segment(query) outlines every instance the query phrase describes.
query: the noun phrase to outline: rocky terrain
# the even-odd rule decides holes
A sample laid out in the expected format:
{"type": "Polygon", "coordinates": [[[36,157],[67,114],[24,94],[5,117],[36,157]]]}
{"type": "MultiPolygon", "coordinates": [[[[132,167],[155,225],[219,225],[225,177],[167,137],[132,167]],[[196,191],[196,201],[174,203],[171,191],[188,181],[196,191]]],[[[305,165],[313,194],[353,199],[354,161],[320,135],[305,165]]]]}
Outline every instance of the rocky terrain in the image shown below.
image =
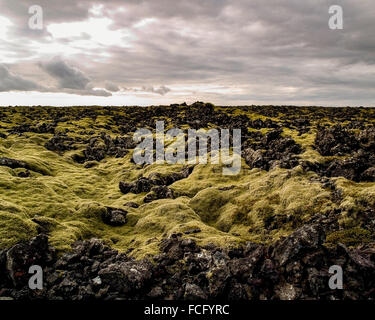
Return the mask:
{"type": "Polygon", "coordinates": [[[208,245],[200,248],[193,239],[182,238],[182,234],[173,234],[160,242],[160,253],[150,259],[136,260],[105,245],[99,239],[94,239],[76,242],[70,252],[58,258],[55,250],[48,245],[47,235],[39,235],[28,242],[17,245],[0,253],[1,287],[0,296],[20,300],[107,300],[161,300],[209,300],[222,299],[235,301],[252,299],[271,300],[286,300],[305,299],[334,300],[343,299],[354,300],[375,299],[375,245],[365,245],[351,250],[342,244],[332,248],[323,247],[324,233],[319,221],[298,229],[288,237],[270,246],[249,242],[245,246],[229,249],[208,245]],[[30,276],[28,270],[30,263],[42,266],[45,274],[43,290],[30,290],[27,284],[30,276]],[[330,276],[328,271],[331,265],[340,265],[345,271],[345,285],[343,290],[331,290],[328,285],[330,276]]]}
{"type": "Polygon", "coordinates": [[[199,102],[192,105],[155,106],[146,108],[134,107],[74,107],[70,108],[26,107],[0,108],[0,298],[27,299],[109,300],[124,299],[228,299],[232,300],[263,299],[374,299],[375,247],[375,108],[332,108],[277,106],[219,107],[199,102]],[[164,120],[166,128],[203,128],[242,129],[242,168],[239,175],[222,176],[222,164],[172,165],[164,164],[138,165],[132,160],[133,134],[138,127],[155,131],[156,120],[164,120]],[[29,265],[41,265],[44,272],[44,290],[28,290],[29,265]],[[344,290],[332,290],[328,287],[329,269],[332,265],[342,266],[344,273],[344,290]]]}

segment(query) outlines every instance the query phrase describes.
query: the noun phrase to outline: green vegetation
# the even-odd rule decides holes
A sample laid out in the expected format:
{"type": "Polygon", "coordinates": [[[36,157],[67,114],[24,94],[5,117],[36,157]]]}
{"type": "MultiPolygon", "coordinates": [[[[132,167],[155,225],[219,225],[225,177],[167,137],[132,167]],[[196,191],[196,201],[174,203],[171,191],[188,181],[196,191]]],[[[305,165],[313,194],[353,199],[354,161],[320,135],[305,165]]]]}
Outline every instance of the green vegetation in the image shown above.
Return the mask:
{"type": "Polygon", "coordinates": [[[370,231],[357,227],[351,229],[334,232],[328,235],[326,240],[326,244],[329,245],[335,245],[339,243],[341,243],[350,246],[354,246],[360,244],[366,243],[371,241],[373,238],[370,231]]]}
{"type": "MultiPolygon", "coordinates": [[[[0,166],[0,250],[35,236],[40,225],[47,227],[51,244],[61,251],[68,250],[74,241],[96,237],[104,240],[113,247],[122,251],[128,251],[137,258],[158,252],[158,240],[167,235],[197,229],[202,232],[184,235],[195,239],[201,245],[212,243],[223,246],[235,246],[246,241],[269,243],[289,234],[318,214],[330,214],[336,209],[340,209],[339,225],[342,230],[329,234],[327,244],[341,242],[350,245],[366,242],[372,234],[364,228],[361,212],[374,204],[375,183],[357,183],[341,178],[331,178],[342,192],[342,200],[334,201],[332,191],[322,185],[316,173],[303,170],[301,166],[290,169],[275,168],[269,171],[249,168],[243,160],[242,172],[236,176],[223,176],[220,165],[197,165],[190,176],[169,186],[175,194],[176,199],[162,199],[147,203],[142,202],[146,194],[122,194],[119,189],[119,181],[133,182],[140,177],[157,173],[164,175],[181,171],[182,165],[153,165],[142,167],[131,162],[132,151],[122,158],[108,157],[101,161],[92,161],[88,164],[78,163],[73,160],[74,155],[82,155],[88,139],[103,132],[108,133],[111,137],[122,136],[121,129],[115,120],[120,117],[125,121],[132,120],[132,114],[125,109],[87,108],[56,109],[52,108],[24,108],[18,107],[1,109],[0,133],[8,134],[7,138],[0,138],[0,156],[25,161],[30,171],[30,177],[24,178],[18,176],[25,169],[0,166]],[[65,133],[74,139],[74,149],[62,153],[47,150],[44,145],[55,134],[30,132],[10,133],[11,129],[24,124],[52,123],[54,118],[60,118],[54,133],[65,133]],[[102,223],[101,214],[106,206],[128,210],[127,224],[121,227],[112,227],[102,223]],[[129,202],[135,202],[140,206],[134,209],[125,205],[129,202]]],[[[315,133],[314,129],[300,135],[295,128],[284,128],[284,134],[290,136],[303,147],[304,151],[298,158],[321,163],[330,158],[321,156],[313,147],[315,133]]],[[[276,113],[269,116],[242,108],[215,108],[233,116],[247,115],[251,120],[273,120],[283,125],[285,119],[276,113]]],[[[319,123],[329,123],[333,120],[322,116],[319,123]]],[[[249,129],[264,134],[270,129],[249,129]]],[[[308,113],[308,108],[302,108],[301,113],[308,113]]]]}

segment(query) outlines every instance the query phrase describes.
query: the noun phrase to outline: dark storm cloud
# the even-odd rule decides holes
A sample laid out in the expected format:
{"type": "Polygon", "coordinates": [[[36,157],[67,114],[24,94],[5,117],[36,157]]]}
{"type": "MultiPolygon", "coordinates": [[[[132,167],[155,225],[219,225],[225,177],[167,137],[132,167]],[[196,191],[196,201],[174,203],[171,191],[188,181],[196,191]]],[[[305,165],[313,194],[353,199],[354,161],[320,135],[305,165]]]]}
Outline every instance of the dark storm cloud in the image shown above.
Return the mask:
{"type": "Polygon", "coordinates": [[[49,75],[57,80],[59,84],[59,88],[64,90],[62,92],[72,93],[80,95],[106,96],[107,97],[113,95],[109,92],[101,89],[97,90],[92,90],[93,86],[90,82],[91,80],[80,70],[69,65],[64,61],[58,58],[55,58],[50,61],[46,63],[41,63],[40,67],[49,74],[49,75]]]}
{"type": "Polygon", "coordinates": [[[68,65],[68,64],[63,61],[59,59],[55,59],[49,62],[41,64],[42,69],[46,71],[49,75],[55,78],[59,81],[60,88],[65,89],[74,89],[81,90],[85,89],[90,82],[90,80],[84,73],[77,69],[68,65]]]}
{"type": "Polygon", "coordinates": [[[372,104],[375,99],[374,86],[375,74],[375,38],[373,34],[375,27],[375,3],[371,0],[337,0],[333,2],[328,0],[236,0],[199,0],[183,1],[161,0],[112,0],[102,1],[80,0],[41,0],[37,3],[43,7],[45,24],[86,21],[90,18],[108,18],[112,23],[109,28],[113,31],[126,31],[132,35],[129,39],[124,36],[110,45],[99,44],[93,48],[81,46],[77,49],[79,37],[83,40],[95,41],[95,34],[54,39],[47,29],[38,33],[27,29],[28,8],[34,1],[1,0],[2,14],[14,22],[8,33],[25,44],[18,47],[7,38],[4,47],[14,51],[13,56],[23,59],[29,51],[36,63],[42,60],[43,70],[56,79],[62,92],[73,90],[91,94],[93,86],[107,89],[95,92],[108,96],[122,88],[140,88],[157,96],[169,97],[176,92],[173,87],[201,86],[200,95],[224,104],[239,101],[243,103],[274,101],[285,102],[291,101],[315,103],[360,104],[372,104]],[[75,69],[65,62],[49,62],[50,54],[43,55],[30,41],[38,42],[45,45],[57,43],[65,46],[67,51],[57,52],[75,64],[75,69]],[[328,25],[328,8],[333,4],[342,6],[344,10],[344,30],[329,30],[328,25]],[[226,86],[231,93],[211,93],[203,88],[209,85],[226,86]]]}
{"type": "Polygon", "coordinates": [[[94,90],[90,84],[88,78],[85,77],[83,73],[68,66],[65,62],[55,60],[43,66],[51,76],[57,77],[60,81],[60,85],[58,88],[50,87],[45,87],[33,81],[26,79],[19,75],[11,72],[9,70],[5,65],[0,65],[0,92],[21,91],[34,91],[55,93],[62,92],[86,96],[102,96],[107,97],[113,95],[109,92],[101,89],[94,90]]]}
{"type": "Polygon", "coordinates": [[[43,89],[38,84],[32,81],[23,78],[10,72],[6,66],[2,65],[0,65],[0,92],[15,91],[27,91],[38,90],[43,89]]]}

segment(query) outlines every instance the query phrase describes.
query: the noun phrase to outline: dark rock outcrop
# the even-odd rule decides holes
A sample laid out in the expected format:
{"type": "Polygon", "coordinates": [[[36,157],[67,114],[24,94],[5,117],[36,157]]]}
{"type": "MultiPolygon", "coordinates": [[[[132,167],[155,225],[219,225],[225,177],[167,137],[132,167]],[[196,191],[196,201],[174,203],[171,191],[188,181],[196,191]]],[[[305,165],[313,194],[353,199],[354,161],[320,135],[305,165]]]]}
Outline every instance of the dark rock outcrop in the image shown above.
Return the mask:
{"type": "Polygon", "coordinates": [[[141,177],[134,182],[129,183],[122,181],[119,184],[120,191],[125,194],[129,193],[133,193],[137,194],[141,193],[146,192],[148,193],[144,199],[144,202],[150,202],[159,199],[174,198],[173,190],[167,187],[168,186],[179,180],[187,178],[191,173],[193,171],[193,167],[185,167],[181,172],[177,172],[166,175],[161,175],[157,173],[151,174],[148,178],[144,177],[141,177]]]}
{"type": "Polygon", "coordinates": [[[107,133],[103,133],[99,136],[90,139],[86,148],[84,151],[84,161],[100,161],[104,159],[106,155],[118,158],[122,158],[128,153],[128,149],[131,149],[135,147],[135,143],[133,142],[132,138],[128,137],[117,137],[113,140],[107,133]]]}
{"type": "Polygon", "coordinates": [[[297,155],[302,152],[302,148],[292,138],[281,136],[282,130],[280,129],[276,129],[265,134],[259,143],[244,149],[242,155],[248,165],[252,168],[260,168],[265,170],[269,170],[277,166],[290,169],[298,165],[299,163],[297,155]]]}
{"type": "Polygon", "coordinates": [[[103,222],[108,225],[113,226],[120,226],[125,225],[127,221],[126,217],[127,213],[128,212],[121,209],[116,208],[106,207],[106,210],[102,213],[101,217],[103,222]]]}
{"type": "Polygon", "coordinates": [[[65,134],[58,133],[44,144],[47,150],[58,152],[63,152],[76,149],[74,139],[65,134]]]}
{"type": "Polygon", "coordinates": [[[374,299],[375,271],[375,243],[350,249],[340,244],[333,248],[323,247],[324,231],[318,224],[304,225],[289,236],[268,247],[250,242],[244,247],[226,249],[213,246],[199,247],[193,239],[184,238],[179,233],[160,241],[160,254],[151,259],[135,260],[127,255],[113,250],[96,239],[78,242],[73,245],[72,250],[60,257],[56,256],[53,248],[48,245],[46,236],[40,235],[27,243],[19,244],[0,253],[0,297],[10,297],[14,299],[103,300],[132,299],[156,299],[197,300],[208,299],[249,300],[268,299],[272,300],[317,299],[329,300],[346,299],[374,299]],[[28,290],[28,267],[35,264],[40,265],[44,272],[44,290],[28,290]],[[334,265],[342,266],[344,274],[344,290],[331,290],[328,285],[330,276],[329,268],[334,265]]]}

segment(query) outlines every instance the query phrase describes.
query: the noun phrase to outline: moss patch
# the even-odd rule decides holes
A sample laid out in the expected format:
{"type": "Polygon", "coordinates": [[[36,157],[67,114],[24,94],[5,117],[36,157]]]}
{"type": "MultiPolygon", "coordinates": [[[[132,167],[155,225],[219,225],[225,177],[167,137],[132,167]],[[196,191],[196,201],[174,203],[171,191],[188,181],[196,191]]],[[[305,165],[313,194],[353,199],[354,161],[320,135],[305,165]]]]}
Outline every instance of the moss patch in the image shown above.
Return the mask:
{"type": "MultiPolygon", "coordinates": [[[[181,107],[175,115],[133,118],[136,113],[146,109],[123,108],[79,107],[62,109],[56,108],[17,108],[1,108],[0,132],[8,135],[6,139],[0,138],[0,157],[7,157],[23,161],[28,165],[31,177],[21,178],[17,175],[23,170],[0,167],[0,248],[5,248],[34,236],[40,226],[47,226],[51,242],[60,251],[68,250],[74,241],[94,237],[100,238],[113,247],[122,251],[130,251],[134,257],[139,258],[158,252],[158,240],[172,233],[184,233],[193,229],[201,229],[199,233],[183,235],[194,239],[201,245],[212,243],[222,246],[232,246],[248,241],[269,243],[288,235],[315,215],[338,210],[341,231],[329,235],[327,244],[342,242],[352,245],[368,241],[371,235],[365,228],[364,212],[375,205],[375,183],[355,183],[342,178],[332,179],[341,196],[340,201],[333,201],[333,191],[323,186],[318,175],[312,172],[306,172],[299,166],[292,169],[276,168],[268,172],[257,169],[251,169],[242,160],[242,170],[237,176],[222,176],[222,165],[196,165],[190,176],[169,186],[173,191],[176,198],[160,200],[145,204],[143,200],[146,194],[121,193],[118,186],[120,181],[132,182],[143,176],[148,177],[156,173],[163,175],[181,171],[182,165],[158,165],[138,166],[131,162],[132,150],[123,158],[107,157],[99,162],[93,162],[86,166],[73,160],[74,155],[82,155],[90,138],[106,132],[113,138],[119,136],[132,136],[125,128],[129,122],[132,130],[137,126],[151,128],[155,119],[166,119],[168,128],[174,127],[173,120],[189,114],[188,110],[181,107]],[[58,118],[54,133],[65,133],[74,140],[75,150],[60,153],[49,151],[43,145],[53,137],[52,133],[23,132],[19,134],[10,133],[15,127],[25,124],[36,126],[41,120],[51,125],[58,118]],[[121,227],[111,227],[104,224],[100,217],[106,206],[118,208],[128,211],[128,223],[121,227]],[[129,202],[135,202],[140,207],[132,208],[125,206],[129,202]]],[[[313,147],[318,122],[330,124],[341,121],[336,111],[332,114],[324,109],[302,108],[287,112],[285,108],[257,107],[215,107],[216,111],[232,116],[246,116],[251,121],[270,121],[284,126],[282,134],[290,136],[303,147],[304,152],[298,156],[303,160],[322,163],[330,159],[319,154],[313,147]],[[307,117],[310,113],[311,129],[301,135],[295,127],[286,125],[297,117],[307,117]]],[[[249,125],[249,133],[265,134],[270,128],[255,129],[249,125]]],[[[360,116],[370,121],[374,117],[371,111],[361,111],[360,116]]],[[[165,107],[168,112],[176,111],[165,107]]],[[[181,124],[182,129],[188,125],[181,124]]],[[[210,122],[208,126],[215,126],[210,122]]]]}
{"type": "Polygon", "coordinates": [[[330,246],[340,243],[344,244],[348,246],[353,246],[371,241],[373,238],[370,231],[357,227],[351,229],[334,232],[328,235],[327,234],[326,243],[329,247],[330,246]]]}

